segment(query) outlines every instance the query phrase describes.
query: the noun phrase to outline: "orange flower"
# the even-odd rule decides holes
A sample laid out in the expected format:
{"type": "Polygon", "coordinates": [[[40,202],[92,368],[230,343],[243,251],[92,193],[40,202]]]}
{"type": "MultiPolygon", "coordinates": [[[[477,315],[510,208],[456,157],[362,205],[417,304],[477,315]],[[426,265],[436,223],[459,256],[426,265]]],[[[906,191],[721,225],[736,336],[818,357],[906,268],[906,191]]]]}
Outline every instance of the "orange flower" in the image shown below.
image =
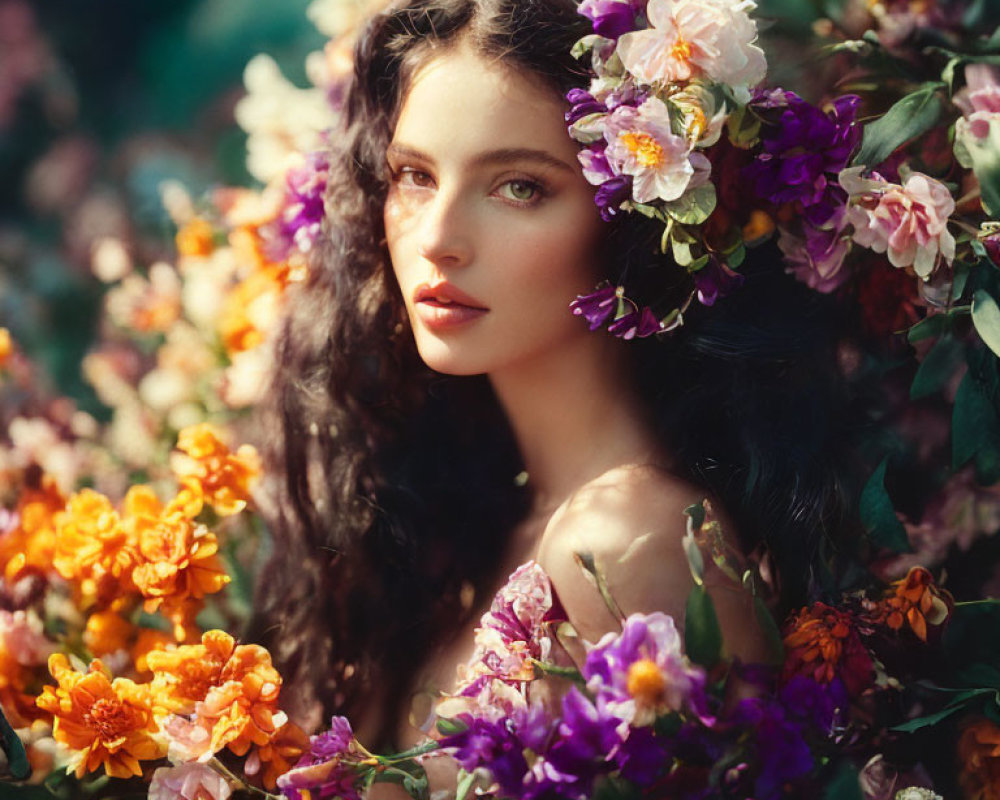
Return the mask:
{"type": "Polygon", "coordinates": [[[830,683],[836,676],[842,680],[851,695],[859,694],[870,684],[872,661],[862,643],[853,619],[848,613],[819,602],[808,608],[804,608],[787,623],[784,641],[786,653],[783,675],[784,682],[798,674],[807,676],[819,683],[830,683]]]}
{"type": "Polygon", "coordinates": [[[78,584],[85,598],[94,599],[103,604],[116,600],[120,602],[124,595],[134,591],[131,575],[137,557],[134,540],[107,498],[91,489],[85,489],[70,498],[66,510],[56,517],[56,543],[53,566],[63,577],[78,584]]]}
{"type": "Polygon", "coordinates": [[[10,359],[14,351],[12,338],[7,328],[0,327],[0,368],[4,367],[10,359]]]}
{"type": "Polygon", "coordinates": [[[213,227],[206,220],[196,217],[181,227],[175,238],[178,253],[183,257],[198,256],[209,256],[215,248],[213,227]]]}
{"type": "Polygon", "coordinates": [[[175,473],[185,489],[193,496],[192,481],[196,481],[200,487],[201,493],[220,515],[229,515],[237,513],[245,507],[250,497],[249,486],[260,474],[260,461],[255,449],[249,445],[241,445],[236,453],[232,453],[211,425],[204,423],[180,430],[177,447],[181,454],[176,454],[172,462],[175,473]]]}
{"type": "Polygon", "coordinates": [[[131,657],[137,672],[142,673],[153,672],[148,663],[148,656],[153,652],[165,650],[168,645],[172,643],[170,635],[160,630],[149,628],[142,628],[139,632],[131,649],[131,657]]]}
{"type": "Polygon", "coordinates": [[[881,618],[890,629],[898,631],[907,623],[920,640],[927,642],[927,625],[941,625],[949,616],[951,603],[950,595],[936,587],[931,573],[923,567],[915,566],[910,569],[906,576],[890,585],[881,604],[881,618]]]}
{"type": "Polygon", "coordinates": [[[37,486],[27,486],[18,499],[16,510],[18,522],[17,527],[0,536],[0,566],[7,581],[13,583],[25,568],[32,568],[45,572],[52,570],[56,536],[55,516],[65,508],[66,500],[52,476],[42,474],[37,486]]]}
{"type": "Polygon", "coordinates": [[[256,774],[260,765],[265,766],[261,779],[266,789],[273,790],[276,785],[277,778],[294,767],[304,753],[309,750],[310,738],[299,726],[292,722],[286,722],[275,734],[269,743],[256,749],[248,760],[245,769],[246,774],[251,775],[256,774]]]}
{"type": "Polygon", "coordinates": [[[0,704],[15,727],[25,727],[35,720],[45,716],[44,712],[35,705],[35,692],[30,692],[31,688],[37,681],[35,668],[45,663],[53,648],[51,643],[44,635],[42,621],[33,613],[22,611],[11,612],[0,609],[0,704]]]}
{"type": "Polygon", "coordinates": [[[203,634],[200,644],[187,645],[149,652],[146,658],[146,665],[155,673],[151,684],[157,713],[191,714],[197,703],[205,698],[211,688],[219,684],[223,668],[233,654],[236,644],[232,636],[222,631],[214,630],[203,634]]]}
{"type": "Polygon", "coordinates": [[[286,265],[267,265],[255,272],[231,289],[226,296],[219,316],[218,329],[226,350],[231,355],[253,349],[262,344],[276,323],[291,274],[290,268],[286,265]]]}
{"type": "Polygon", "coordinates": [[[197,524],[179,514],[161,513],[155,516],[143,515],[135,518],[135,529],[137,538],[138,562],[132,573],[133,582],[145,599],[144,607],[147,612],[153,612],[163,604],[172,607],[180,606],[190,599],[198,600],[223,588],[230,580],[217,556],[218,544],[216,537],[203,525],[197,524]]]}
{"type": "Polygon", "coordinates": [[[39,706],[54,716],[53,735],[56,740],[66,745],[72,753],[69,765],[79,778],[103,765],[109,777],[126,778],[143,774],[140,762],[157,759],[165,755],[165,748],[157,733],[158,728],[153,716],[148,686],[138,685],[124,678],[111,679],[109,671],[97,660],[92,662],[87,673],[79,673],[71,667],[65,654],[53,654],[49,660],[49,670],[58,683],[57,687],[47,686],[37,701],[39,706]]]}
{"type": "Polygon", "coordinates": [[[958,756],[961,764],[960,783],[968,800],[1000,800],[1000,727],[982,717],[966,727],[959,738],[958,747],[958,756]]]}
{"type": "Polygon", "coordinates": [[[221,631],[210,631],[202,636],[202,643],[148,654],[147,662],[154,672],[152,688],[158,713],[188,714],[193,710],[194,720],[173,716],[166,727],[169,737],[184,750],[184,759],[201,758],[227,747],[237,755],[245,755],[253,744],[262,747],[271,743],[277,731],[288,719],[276,706],[282,679],[272,665],[269,653],[258,645],[236,645],[232,637],[221,631]]]}
{"type": "Polygon", "coordinates": [[[126,649],[134,633],[134,626],[116,612],[110,610],[106,610],[91,614],[87,620],[86,626],[83,636],[85,644],[92,654],[96,656],[102,656],[126,649]]]}

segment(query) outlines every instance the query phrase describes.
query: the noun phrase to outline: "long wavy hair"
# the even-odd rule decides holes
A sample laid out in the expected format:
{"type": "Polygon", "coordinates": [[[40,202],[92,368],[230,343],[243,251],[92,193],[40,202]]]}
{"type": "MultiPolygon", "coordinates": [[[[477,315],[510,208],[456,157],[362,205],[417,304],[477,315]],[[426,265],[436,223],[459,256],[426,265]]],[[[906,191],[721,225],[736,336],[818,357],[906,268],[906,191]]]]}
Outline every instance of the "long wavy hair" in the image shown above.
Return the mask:
{"type": "MultiPolygon", "coordinates": [[[[569,49],[588,28],[572,0],[408,0],[373,17],[357,44],[354,77],[333,154],[325,237],[307,281],[294,296],[277,344],[278,373],[261,417],[272,478],[273,557],[260,582],[252,637],[268,645],[285,678],[292,714],[312,726],[322,721],[318,714],[345,713],[383,741],[391,738],[415,677],[434,649],[462,627],[500,577],[494,574],[508,536],[530,505],[530,490],[514,479],[523,470],[511,430],[486,379],[432,374],[417,354],[385,245],[382,211],[390,181],[384,157],[410,76],[432,54],[465,36],[481,53],[538,76],[559,95],[587,81],[569,49]]],[[[839,385],[832,367],[834,340],[823,300],[787,279],[772,248],[748,260],[746,286],[668,338],[639,342],[632,348],[638,385],[657,422],[657,434],[684,474],[722,502],[748,547],[767,545],[781,570],[787,603],[804,599],[818,541],[842,522],[844,489],[830,442],[838,438],[839,385]]],[[[625,216],[608,227],[607,275],[677,269],[658,249],[658,234],[645,220],[625,216]]]]}

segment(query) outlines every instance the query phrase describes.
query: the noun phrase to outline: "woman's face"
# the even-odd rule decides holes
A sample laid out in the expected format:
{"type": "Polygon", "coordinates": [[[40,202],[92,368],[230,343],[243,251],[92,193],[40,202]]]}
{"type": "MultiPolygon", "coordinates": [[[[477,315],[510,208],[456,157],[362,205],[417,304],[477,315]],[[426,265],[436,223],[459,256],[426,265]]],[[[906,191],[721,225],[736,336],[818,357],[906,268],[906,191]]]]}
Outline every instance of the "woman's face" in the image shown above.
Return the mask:
{"type": "Polygon", "coordinates": [[[385,231],[393,268],[403,297],[421,357],[431,369],[450,374],[493,373],[553,355],[576,338],[591,336],[586,325],[567,308],[576,295],[590,291],[598,279],[597,255],[603,227],[593,200],[593,191],[583,177],[576,157],[577,147],[566,133],[563,101],[532,76],[480,56],[463,40],[425,63],[412,78],[387,155],[392,181],[384,210],[385,231]]]}

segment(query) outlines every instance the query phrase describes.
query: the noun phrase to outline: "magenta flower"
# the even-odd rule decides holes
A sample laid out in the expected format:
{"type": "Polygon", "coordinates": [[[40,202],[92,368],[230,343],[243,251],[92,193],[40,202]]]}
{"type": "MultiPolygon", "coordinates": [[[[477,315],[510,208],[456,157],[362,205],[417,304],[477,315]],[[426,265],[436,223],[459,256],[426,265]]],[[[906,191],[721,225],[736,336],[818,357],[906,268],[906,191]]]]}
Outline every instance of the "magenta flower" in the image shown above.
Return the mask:
{"type": "Polygon", "coordinates": [[[777,90],[765,94],[756,105],[768,117],[780,112],[765,129],[761,143],[761,151],[752,163],[744,169],[743,175],[753,183],[757,195],[776,204],[797,202],[813,224],[823,224],[844,204],[846,197],[836,178],[847,165],[853,152],[860,140],[861,129],[853,123],[860,103],[860,97],[848,95],[835,99],[827,111],[817,108],[792,92],[777,90]]]}
{"type": "Polygon", "coordinates": [[[843,268],[845,259],[850,247],[850,237],[846,234],[847,226],[846,208],[842,207],[822,228],[804,221],[801,228],[801,236],[793,234],[788,228],[781,227],[778,244],[790,273],[811,288],[824,293],[833,292],[847,280],[849,272],[843,268]]]}
{"type": "Polygon", "coordinates": [[[355,741],[349,721],[344,717],[334,716],[331,721],[331,730],[311,737],[310,751],[303,755],[295,767],[278,778],[277,785],[285,797],[291,800],[306,800],[310,798],[341,798],[345,800],[361,800],[357,785],[360,777],[355,764],[360,752],[355,750],[355,741]]]}
{"type": "Polygon", "coordinates": [[[703,305],[711,307],[721,297],[725,297],[743,285],[745,276],[733,271],[724,263],[713,257],[706,265],[693,274],[698,299],[703,305]]]}
{"type": "Polygon", "coordinates": [[[608,38],[614,39],[625,33],[636,29],[637,21],[646,6],[645,0],[582,0],[578,8],[578,12],[592,21],[594,32],[608,38]]]}
{"type": "Polygon", "coordinates": [[[942,260],[950,265],[955,255],[955,240],[947,227],[948,219],[955,209],[955,203],[948,188],[935,179],[918,172],[912,172],[903,185],[890,183],[875,172],[867,180],[860,177],[864,167],[845,169],[840,176],[840,182],[851,198],[847,211],[847,221],[854,227],[853,241],[878,253],[887,252],[891,264],[898,268],[911,268],[921,278],[928,279],[942,260]]]}
{"type": "Polygon", "coordinates": [[[587,295],[578,296],[570,305],[573,315],[582,316],[587,320],[591,331],[598,330],[615,313],[623,288],[609,285],[604,285],[587,295]]]}
{"type": "Polygon", "coordinates": [[[308,154],[304,164],[290,169],[286,176],[286,186],[283,207],[277,219],[261,231],[268,245],[268,256],[276,260],[285,260],[294,252],[309,253],[319,238],[325,213],[324,199],[329,173],[329,154],[323,150],[308,154]]]}
{"type": "Polygon", "coordinates": [[[648,725],[660,714],[700,704],[700,694],[704,686],[704,671],[690,664],[682,653],[680,636],[670,616],[659,612],[648,614],[636,613],[627,618],[620,634],[608,633],[588,653],[582,672],[589,690],[599,702],[607,703],[608,710],[632,725],[648,725]]]}
{"type": "Polygon", "coordinates": [[[666,330],[649,307],[643,307],[642,309],[628,313],[616,319],[608,328],[609,333],[621,339],[628,340],[635,338],[645,338],[666,330]]]}

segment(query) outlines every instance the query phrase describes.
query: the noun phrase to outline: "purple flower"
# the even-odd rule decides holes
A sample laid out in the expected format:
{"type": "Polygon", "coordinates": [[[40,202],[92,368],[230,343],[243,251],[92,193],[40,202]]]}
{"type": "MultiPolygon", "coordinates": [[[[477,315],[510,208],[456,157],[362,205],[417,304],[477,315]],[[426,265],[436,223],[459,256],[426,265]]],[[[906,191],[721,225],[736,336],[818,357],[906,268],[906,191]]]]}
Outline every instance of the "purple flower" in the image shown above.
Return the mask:
{"type": "Polygon", "coordinates": [[[697,291],[698,300],[705,306],[711,306],[721,297],[725,297],[743,285],[745,276],[733,271],[720,261],[711,257],[707,264],[692,275],[697,291]]]}
{"type": "Polygon", "coordinates": [[[285,260],[294,252],[308,253],[319,238],[325,213],[324,199],[330,167],[328,154],[324,151],[317,151],[307,156],[304,164],[289,170],[286,177],[286,186],[283,208],[278,217],[262,231],[268,246],[268,256],[277,261],[285,260]]]}
{"type": "Polygon", "coordinates": [[[599,702],[606,702],[610,711],[633,725],[651,724],[657,714],[698,704],[696,696],[702,693],[705,678],[702,669],[689,665],[681,650],[681,639],[670,616],[659,612],[648,614],[634,613],[626,619],[620,634],[607,633],[588,653],[582,672],[588,688],[599,702]]]}
{"type": "Polygon", "coordinates": [[[753,163],[744,169],[744,176],[752,182],[757,195],[774,203],[799,202],[807,218],[817,225],[824,223],[846,199],[835,177],[847,164],[860,139],[861,128],[853,124],[860,102],[858,96],[846,95],[836,99],[828,112],[805,101],[793,92],[777,90],[761,96],[753,105],[759,110],[772,112],[773,121],[762,138],[762,150],[753,163]]]}
{"type": "Polygon", "coordinates": [[[505,792],[518,792],[528,771],[528,766],[524,753],[524,745],[517,734],[517,721],[519,714],[508,718],[491,721],[479,718],[467,719],[468,727],[463,731],[443,739],[440,743],[443,750],[447,750],[463,768],[470,772],[481,767],[486,767],[505,792]]]}
{"type": "Polygon", "coordinates": [[[350,724],[346,718],[336,716],[331,719],[331,730],[311,737],[309,751],[301,757],[295,767],[278,778],[277,786],[289,800],[303,800],[307,797],[316,798],[328,798],[337,797],[346,800],[360,800],[357,785],[359,774],[351,756],[357,755],[354,751],[354,737],[350,724]]]}
{"type": "Polygon", "coordinates": [[[618,299],[621,289],[609,285],[599,287],[591,294],[579,296],[569,305],[574,315],[583,316],[587,321],[592,332],[602,326],[615,311],[618,305],[618,299]]]}
{"type": "Polygon", "coordinates": [[[660,332],[663,328],[653,312],[649,307],[644,307],[640,310],[634,311],[616,319],[608,328],[609,332],[616,337],[628,340],[635,338],[644,338],[660,332]]]}
{"type": "Polygon", "coordinates": [[[850,240],[844,233],[847,226],[846,207],[841,207],[824,227],[817,227],[806,221],[802,222],[801,237],[784,228],[780,229],[778,245],[783,254],[790,273],[813,289],[825,293],[833,292],[849,278],[849,271],[843,268],[845,258],[850,248],[850,240]]]}
{"type": "Polygon", "coordinates": [[[594,32],[606,37],[614,39],[623,34],[637,29],[637,19],[642,13],[646,5],[645,0],[582,0],[577,11],[592,21],[594,32]]]}
{"type": "Polygon", "coordinates": [[[597,113],[607,113],[608,109],[606,105],[598,100],[591,94],[583,89],[573,88],[566,93],[566,98],[572,106],[565,116],[566,122],[571,125],[586,116],[597,113]]]}
{"type": "Polygon", "coordinates": [[[835,727],[846,723],[849,700],[845,684],[838,677],[826,684],[821,684],[804,675],[794,675],[780,690],[778,700],[791,716],[808,724],[824,735],[830,735],[835,727]]]}
{"type": "Polygon", "coordinates": [[[606,222],[610,221],[617,214],[623,202],[631,198],[633,178],[628,175],[618,175],[602,183],[595,194],[595,203],[598,207],[602,219],[606,222]]]}
{"type": "Polygon", "coordinates": [[[752,698],[741,701],[734,713],[735,721],[752,731],[756,741],[756,755],[752,762],[757,770],[754,785],[754,796],[756,800],[775,800],[782,795],[782,787],[788,782],[801,778],[810,772],[814,764],[811,752],[804,738],[800,724],[788,718],[784,709],[778,702],[761,698],[752,698]]]}

